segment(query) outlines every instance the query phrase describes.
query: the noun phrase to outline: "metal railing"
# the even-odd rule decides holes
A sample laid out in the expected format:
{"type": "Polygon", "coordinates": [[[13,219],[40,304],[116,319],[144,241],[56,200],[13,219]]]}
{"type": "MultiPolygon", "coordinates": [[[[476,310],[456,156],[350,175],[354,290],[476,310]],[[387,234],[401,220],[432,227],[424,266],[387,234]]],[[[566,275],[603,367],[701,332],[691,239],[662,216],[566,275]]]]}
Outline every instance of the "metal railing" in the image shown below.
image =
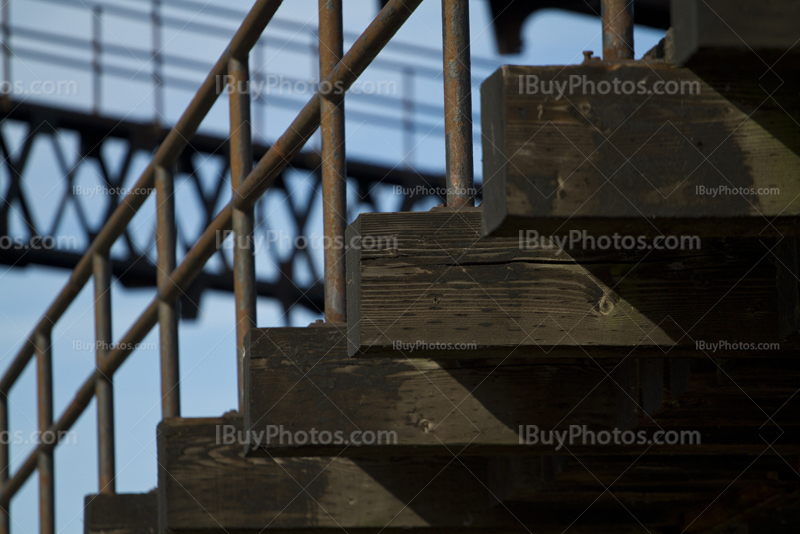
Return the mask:
{"type": "MultiPolygon", "coordinates": [[[[11,64],[13,60],[33,61],[83,74],[89,74],[91,79],[91,110],[101,115],[104,89],[110,79],[147,83],[153,99],[153,121],[164,124],[166,92],[170,90],[194,92],[197,86],[196,77],[203,77],[213,65],[202,59],[162,49],[165,31],[170,30],[204,37],[226,35],[232,30],[220,21],[240,21],[246,14],[241,10],[189,0],[136,0],[125,6],[102,0],[34,0],[46,7],[51,4],[91,12],[91,36],[71,36],[21,24],[12,24],[10,18],[15,2],[8,0],[2,10],[4,81],[12,80],[11,64]],[[102,37],[102,30],[111,17],[148,25],[151,48],[110,42],[102,37]],[[176,9],[216,16],[220,20],[213,22],[173,14],[176,9]],[[126,66],[124,61],[134,59],[142,63],[139,67],[126,66]],[[58,45],[58,50],[43,50],[43,46],[58,45]],[[173,10],[172,14],[162,13],[167,7],[173,10]]],[[[443,107],[420,100],[418,88],[441,77],[441,70],[426,65],[437,49],[405,42],[396,51],[402,50],[401,58],[378,59],[370,66],[386,78],[403,77],[395,94],[361,92],[348,98],[355,105],[347,117],[402,134],[403,155],[407,164],[411,166],[416,138],[424,134],[444,138],[444,129],[441,124],[443,107]]],[[[314,61],[320,56],[317,48],[310,49],[304,40],[317,38],[314,29],[295,21],[277,18],[270,23],[293,37],[289,39],[275,36],[261,36],[251,54],[254,87],[262,89],[254,94],[252,115],[254,134],[267,143],[266,118],[268,110],[295,110],[305,102],[301,97],[271,89],[266,81],[276,73],[268,70],[265,61],[268,49],[290,53],[311,54],[314,61]]],[[[501,64],[490,58],[473,57],[471,61],[483,80],[501,64]]],[[[281,74],[280,79],[293,86],[305,80],[281,74]]],[[[354,43],[358,35],[343,31],[343,40],[354,43]]]]}
{"type": "MultiPolygon", "coordinates": [[[[0,432],[8,433],[8,393],[35,354],[36,358],[38,429],[56,437],[56,441],[42,440],[11,477],[8,440],[0,442],[0,468],[2,472],[0,495],[0,534],[9,533],[9,503],[25,482],[38,468],[39,484],[40,527],[42,534],[54,534],[54,451],[58,439],[74,424],[96,394],[98,401],[99,485],[102,493],[114,492],[114,435],[112,377],[138,343],[159,323],[163,417],[179,416],[177,302],[217,248],[217,235],[233,228],[234,237],[253,234],[253,206],[316,130],[322,126],[324,199],[330,210],[325,217],[326,234],[340,235],[343,231],[342,217],[344,168],[344,91],[317,92],[257,164],[252,166],[249,95],[232,91],[230,101],[232,198],[207,227],[181,263],[176,266],[173,167],[219,95],[217,80],[225,74],[237,81],[248,81],[248,57],[282,0],[257,0],[219,59],[124,201],[118,206],[73,271],[68,282],[30,334],[0,382],[0,432]],[[112,350],[103,350],[111,339],[111,315],[109,251],[154,188],[157,202],[157,244],[159,275],[157,294],[112,350]],[[95,278],[95,313],[97,357],[96,368],[58,419],[53,418],[52,329],[91,277],[95,278]]],[[[443,0],[445,113],[445,133],[448,140],[448,203],[455,207],[472,205],[473,200],[461,192],[472,190],[472,128],[470,90],[468,3],[464,0],[443,0]]],[[[390,0],[346,54],[342,54],[341,0],[320,0],[320,11],[321,87],[351,87],[423,0],[390,0]]],[[[256,322],[254,257],[247,238],[236,240],[234,263],[238,362],[240,380],[244,334],[256,322]]],[[[335,321],[344,320],[344,272],[339,255],[326,260],[326,318],[335,321]]]]}

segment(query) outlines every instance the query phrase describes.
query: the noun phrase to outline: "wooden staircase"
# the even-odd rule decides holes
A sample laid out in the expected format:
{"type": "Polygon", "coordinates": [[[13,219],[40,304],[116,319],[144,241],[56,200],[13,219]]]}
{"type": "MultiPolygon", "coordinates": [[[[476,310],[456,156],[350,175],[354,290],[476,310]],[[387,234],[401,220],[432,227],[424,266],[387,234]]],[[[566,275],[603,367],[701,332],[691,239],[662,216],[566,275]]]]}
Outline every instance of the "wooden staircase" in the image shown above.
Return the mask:
{"type": "Polygon", "coordinates": [[[800,361],[796,356],[800,326],[798,245],[795,237],[800,220],[799,129],[785,115],[797,117],[797,4],[765,0],[761,11],[732,21],[752,27],[749,52],[711,17],[714,8],[741,15],[742,0],[675,1],[666,58],[617,62],[588,61],[569,67],[504,67],[483,85],[484,202],[481,208],[438,208],[426,213],[362,214],[347,230],[347,323],[314,324],[306,328],[252,328],[247,335],[243,374],[244,409],[218,418],[167,418],[158,426],[158,487],[155,494],[87,497],[86,533],[325,533],[329,532],[522,533],[795,533],[800,522],[800,361]],[[697,83],[702,96],[653,95],[640,99],[615,96],[519,94],[519,80],[530,76],[568,82],[573,75],[593,81],[657,79],[697,83]],[[537,236],[627,234],[651,239],[661,233],[689,233],[702,239],[700,249],[586,248],[582,242],[561,248],[546,240],[531,241],[532,230],[537,236]],[[773,70],[786,80],[763,106],[750,79],[758,67],[750,55],[788,49],[773,70]],[[707,197],[695,195],[698,187],[779,188],[777,199],[764,194],[707,197]]]}

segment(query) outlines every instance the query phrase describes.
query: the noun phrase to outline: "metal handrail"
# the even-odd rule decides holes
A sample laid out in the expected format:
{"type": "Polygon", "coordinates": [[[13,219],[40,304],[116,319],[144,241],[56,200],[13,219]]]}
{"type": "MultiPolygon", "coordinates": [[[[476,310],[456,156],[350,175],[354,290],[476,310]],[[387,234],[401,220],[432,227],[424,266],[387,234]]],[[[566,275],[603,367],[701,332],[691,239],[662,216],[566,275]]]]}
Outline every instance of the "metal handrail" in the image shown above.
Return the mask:
{"type": "MultiPolygon", "coordinates": [[[[54,450],[62,434],[71,428],[97,393],[98,403],[101,492],[113,492],[113,409],[109,385],[111,378],[135,347],[157,323],[161,322],[162,416],[180,416],[177,375],[177,318],[174,311],[177,301],[216,250],[217,237],[235,225],[238,232],[252,232],[252,207],[320,125],[323,99],[327,106],[340,107],[345,94],[317,92],[253,169],[247,154],[250,146],[248,109],[243,105],[246,98],[231,97],[231,130],[248,129],[248,135],[234,135],[231,140],[232,168],[236,169],[232,199],[218,214],[179,264],[175,268],[175,224],[171,183],[173,166],[218,97],[217,78],[228,73],[241,80],[246,74],[247,57],[280,5],[282,0],[257,0],[227,47],[124,201],[116,208],[73,271],[67,283],[34,328],[0,382],[0,432],[8,432],[8,393],[35,353],[37,357],[37,406],[40,431],[51,433],[55,440],[42,440],[13,476],[9,476],[9,442],[0,443],[0,467],[3,476],[0,491],[0,534],[9,533],[9,502],[35,470],[39,470],[40,532],[54,534],[54,450]],[[58,420],[53,421],[51,330],[93,274],[96,292],[96,333],[98,341],[110,340],[109,251],[155,187],[158,204],[158,260],[161,271],[157,294],[119,342],[106,354],[98,353],[96,370],[83,384],[58,420]]],[[[320,87],[350,87],[423,0],[390,0],[343,58],[323,69],[328,73],[320,87]]],[[[254,324],[254,270],[242,265],[253,257],[238,253],[235,258],[237,322],[244,318],[254,324]]],[[[468,28],[453,27],[451,33],[459,34],[460,42],[468,42],[468,28]]],[[[458,3],[467,4],[461,0],[443,0],[444,15],[458,3]]],[[[446,113],[446,132],[454,128],[453,113],[446,113]]],[[[458,104],[445,99],[445,111],[455,110],[458,104]]],[[[237,335],[237,350],[241,355],[243,338],[237,335]]],[[[329,0],[341,16],[341,3],[329,0]]],[[[455,56],[463,58],[464,51],[456,47],[455,56]]],[[[464,120],[464,108],[454,114],[464,120]]],[[[470,134],[466,149],[472,151],[470,134]]]]}
{"type": "MultiPolygon", "coordinates": [[[[146,83],[154,80],[151,71],[120,65],[117,60],[134,58],[144,62],[153,59],[154,51],[140,47],[101,42],[96,38],[61,35],[26,26],[6,24],[7,30],[11,36],[33,41],[60,44],[66,49],[85,52],[95,51],[94,57],[73,57],[68,54],[40,50],[25,44],[13,44],[12,49],[15,57],[92,73],[94,90],[93,107],[96,112],[100,107],[99,96],[102,85],[101,78],[105,76],[146,83]]],[[[410,109],[403,103],[413,96],[404,94],[399,97],[379,94],[359,94],[354,99],[361,106],[378,106],[395,110],[404,116],[401,122],[389,114],[355,110],[348,114],[349,118],[394,130],[401,129],[406,137],[420,132],[444,137],[444,129],[440,124],[443,108],[419,101],[410,109]]],[[[102,0],[36,0],[42,2],[95,10],[98,17],[108,15],[122,16],[129,20],[152,22],[152,13],[144,10],[112,4],[102,0]]],[[[203,35],[217,35],[228,30],[226,25],[161,14],[158,19],[159,26],[203,35]]],[[[408,63],[394,59],[378,59],[371,65],[386,72],[399,73],[428,80],[441,76],[441,70],[414,62],[408,63]]],[[[241,20],[245,12],[229,7],[206,5],[189,0],[160,0],[160,6],[201,11],[221,19],[241,20]]],[[[159,51],[158,55],[164,67],[179,67],[189,72],[207,72],[212,66],[211,62],[159,51]]],[[[160,83],[154,87],[154,95],[161,93],[168,87],[194,92],[198,83],[190,77],[164,72],[158,72],[160,83]]],[[[270,92],[257,95],[259,103],[281,108],[294,109],[303,103],[303,99],[270,92]]],[[[304,53],[308,52],[308,44],[263,35],[258,41],[258,47],[273,46],[284,50],[304,53]]],[[[315,36],[313,29],[299,22],[275,18],[270,24],[292,32],[315,36]]],[[[404,54],[413,54],[419,59],[433,57],[435,49],[419,44],[404,42],[402,48],[404,54]]],[[[472,57],[472,64],[490,73],[498,67],[498,62],[488,58],[472,57]]],[[[344,32],[344,39],[354,41],[358,36],[351,32],[344,32]]],[[[143,8],[154,0],[138,0],[143,8]]],[[[293,83],[301,80],[283,76],[286,81],[293,83]]],[[[406,141],[413,148],[414,142],[406,141]]],[[[158,113],[165,111],[156,107],[158,113]]]]}

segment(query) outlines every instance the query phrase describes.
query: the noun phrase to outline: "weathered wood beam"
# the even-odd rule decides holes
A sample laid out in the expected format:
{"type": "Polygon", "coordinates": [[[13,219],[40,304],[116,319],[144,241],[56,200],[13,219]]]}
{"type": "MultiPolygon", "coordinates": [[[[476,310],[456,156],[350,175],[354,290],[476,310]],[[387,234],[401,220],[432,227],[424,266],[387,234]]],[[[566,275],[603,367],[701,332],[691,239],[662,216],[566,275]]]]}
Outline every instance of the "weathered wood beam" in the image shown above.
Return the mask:
{"type": "Polygon", "coordinates": [[[155,491],[145,494],[97,494],[85,496],[84,519],[84,534],[154,534],[158,533],[157,500],[157,495],[155,491]]]}
{"type": "Polygon", "coordinates": [[[674,34],[674,55],[672,59],[676,64],[702,68],[720,59],[729,61],[731,67],[739,69],[743,59],[753,59],[754,66],[760,63],[759,75],[763,74],[780,59],[788,55],[787,62],[796,61],[799,53],[800,27],[797,22],[800,17],[800,3],[793,0],[765,0],[757,2],[750,0],[673,0],[671,6],[672,27],[674,34]]]}
{"type": "Polygon", "coordinates": [[[684,526],[686,512],[704,509],[727,487],[726,508],[736,504],[757,488],[763,497],[778,494],[794,487],[787,477],[790,468],[776,456],[747,471],[728,489],[738,461],[710,461],[706,458],[680,457],[660,467],[647,458],[638,467],[631,457],[617,458],[572,457],[555,460],[552,479],[545,479],[543,491],[515,494],[518,500],[506,499],[501,505],[494,490],[503,494],[502,479],[495,471],[507,460],[524,473],[534,472],[540,458],[512,459],[448,456],[417,458],[350,459],[325,457],[277,459],[244,457],[240,446],[217,443],[217,425],[232,424],[241,428],[241,420],[234,417],[210,419],[168,419],[159,424],[159,509],[162,532],[186,533],[213,532],[337,532],[342,530],[376,534],[381,530],[396,531],[507,533],[516,532],[561,532],[568,526],[578,532],[640,532],[642,523],[651,528],[684,526]],[[613,481],[612,495],[603,491],[613,481]]]}
{"type": "Polygon", "coordinates": [[[414,357],[391,359],[357,359],[348,357],[345,326],[320,325],[308,328],[251,329],[245,363],[245,428],[255,432],[248,454],[274,456],[360,455],[446,455],[450,451],[469,455],[518,451],[532,454],[539,448],[520,446],[519,425],[538,425],[543,428],[565,428],[569,425],[585,425],[594,429],[629,428],[636,418],[636,404],[616,383],[629,383],[633,360],[615,369],[617,361],[567,360],[563,359],[431,360],[414,357]],[[267,438],[267,432],[279,432],[326,432],[325,443],[315,439],[302,444],[277,434],[267,438]]]}
{"type": "Polygon", "coordinates": [[[503,66],[481,86],[483,147],[483,227],[485,234],[512,236],[531,231],[543,236],[568,236],[572,230],[599,236],[680,236],[725,237],[798,235],[800,219],[800,131],[796,121],[800,111],[796,91],[800,78],[797,62],[764,67],[758,75],[738,70],[736,62],[719,60],[703,69],[702,76],[687,68],[675,68],[661,61],[610,63],[590,60],[580,65],[541,67],[503,66]]]}
{"type": "Polygon", "coordinates": [[[788,238],[776,245],[775,239],[705,239],[693,250],[581,250],[580,245],[560,251],[552,243],[514,238],[481,238],[479,211],[457,212],[442,210],[434,212],[363,214],[348,228],[347,283],[349,355],[366,356],[452,358],[526,356],[621,357],[631,353],[635,356],[707,356],[696,348],[700,342],[777,343],[770,351],[722,350],[731,357],[747,356],[790,355],[800,327],[795,241],[788,238]]]}
{"type": "Polygon", "coordinates": [[[800,362],[790,359],[674,359],[531,359],[521,358],[452,360],[347,358],[343,325],[325,325],[308,328],[251,329],[245,367],[246,382],[244,419],[246,455],[255,457],[324,456],[363,457],[402,455],[568,454],[621,455],[680,455],[759,454],[769,450],[768,442],[781,453],[800,454],[800,396],[794,395],[800,379],[800,362]],[[599,436],[615,430],[636,432],[635,443],[599,436]],[[576,435],[560,446],[548,436],[553,428],[564,435],[575,428],[576,435]],[[651,444],[655,438],[666,443],[651,444]]]}

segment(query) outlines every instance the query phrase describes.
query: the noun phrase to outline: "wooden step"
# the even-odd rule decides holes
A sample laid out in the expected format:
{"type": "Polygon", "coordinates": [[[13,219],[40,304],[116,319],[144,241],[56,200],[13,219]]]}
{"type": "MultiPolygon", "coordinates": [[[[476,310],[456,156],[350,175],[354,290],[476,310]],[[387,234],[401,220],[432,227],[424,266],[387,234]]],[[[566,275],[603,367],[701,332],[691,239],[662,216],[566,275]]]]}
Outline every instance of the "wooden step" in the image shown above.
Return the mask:
{"type": "Polygon", "coordinates": [[[800,223],[800,129],[794,119],[800,115],[796,88],[800,82],[798,61],[782,61],[771,70],[761,61],[758,75],[740,69],[736,61],[718,60],[699,74],[688,68],[677,68],[660,61],[612,62],[588,61],[580,65],[538,67],[503,66],[483,83],[481,88],[483,147],[483,231],[488,235],[517,237],[521,231],[559,237],[585,231],[596,236],[678,236],[722,237],[799,235],[800,223]],[[551,82],[566,88],[562,97],[550,91],[551,82]]]}
{"type": "Polygon", "coordinates": [[[800,17],[800,3],[793,0],[765,0],[757,2],[750,0],[673,0],[671,6],[672,29],[674,33],[672,59],[677,65],[688,66],[700,72],[722,62],[727,62],[735,67],[740,74],[743,67],[751,67],[753,75],[759,77],[768,72],[769,67],[796,62],[800,53],[800,25],[796,24],[800,17]]]}
{"type": "Polygon", "coordinates": [[[565,446],[572,454],[617,455],[674,455],[761,454],[770,446],[787,454],[800,454],[800,396],[794,395],[800,381],[800,361],[795,359],[625,359],[527,359],[521,358],[456,360],[398,359],[358,359],[346,357],[344,325],[326,325],[307,328],[251,329],[245,364],[245,402],[244,427],[250,431],[246,454],[253,457],[326,456],[365,457],[395,455],[440,455],[455,451],[462,455],[509,454],[558,454],[566,450],[555,441],[535,439],[553,428],[563,433],[580,425],[595,434],[617,430],[645,433],[642,442],[627,445],[613,441],[603,445],[576,438],[565,446]],[[683,431],[684,443],[651,445],[649,441],[661,430],[678,440],[683,431]]]}
{"type": "Polygon", "coordinates": [[[237,416],[211,419],[167,419],[159,425],[159,507],[163,532],[228,532],[251,533],[266,531],[321,532],[355,531],[360,533],[414,529],[418,532],[562,532],[568,527],[571,532],[641,532],[643,524],[649,529],[680,528],[692,533],[691,523],[703,515],[728,519],[767,500],[784,500],[798,490],[796,476],[788,464],[772,454],[747,469],[747,459],[740,457],[662,457],[656,462],[652,458],[573,456],[543,459],[538,457],[398,457],[378,459],[314,458],[245,458],[239,445],[217,445],[217,425],[242,426],[237,416]],[[603,489],[613,484],[610,494],[603,489]]]}
{"type": "Polygon", "coordinates": [[[779,343],[781,351],[724,351],[725,357],[790,355],[800,329],[796,241],[764,239],[703,239],[700,250],[673,251],[651,250],[591,250],[532,247],[516,238],[481,238],[479,211],[361,214],[347,230],[347,242],[356,244],[347,251],[348,354],[361,356],[457,358],[522,356],[621,357],[636,349],[635,355],[706,356],[707,352],[696,350],[697,342],[779,343]]]}
{"type": "MultiPolygon", "coordinates": [[[[258,433],[248,454],[273,456],[447,454],[449,449],[464,454],[507,453],[521,450],[518,426],[536,423],[543,428],[563,427],[567,424],[584,424],[594,429],[630,428],[637,409],[630,397],[606,375],[607,371],[619,383],[632,383],[631,362],[614,369],[616,361],[538,359],[454,360],[405,359],[356,359],[347,356],[346,325],[324,325],[307,328],[251,329],[245,361],[245,428],[258,433]],[[330,441],[298,445],[274,436],[266,443],[267,430],[329,432],[330,441]]],[[[524,452],[533,454],[535,446],[524,452]]]]}
{"type": "Polygon", "coordinates": [[[157,534],[158,530],[158,508],[157,493],[153,491],[145,494],[97,494],[85,496],[84,519],[84,534],[157,534]]]}

